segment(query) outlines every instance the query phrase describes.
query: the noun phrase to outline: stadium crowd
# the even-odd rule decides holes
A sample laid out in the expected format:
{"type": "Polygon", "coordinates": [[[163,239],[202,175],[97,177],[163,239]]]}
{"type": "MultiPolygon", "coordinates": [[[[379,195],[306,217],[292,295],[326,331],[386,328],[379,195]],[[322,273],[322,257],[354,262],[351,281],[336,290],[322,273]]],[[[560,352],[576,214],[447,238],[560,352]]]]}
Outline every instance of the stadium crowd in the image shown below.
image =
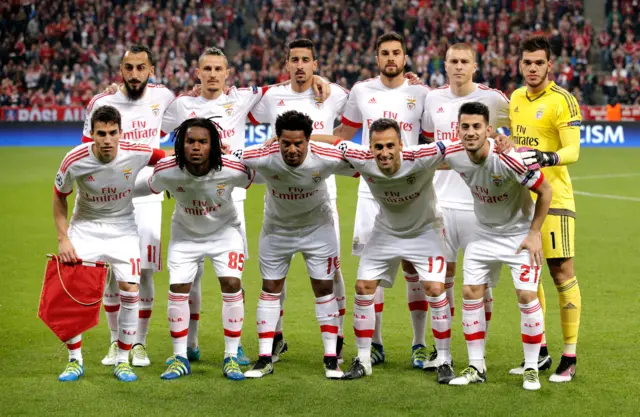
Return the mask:
{"type": "Polygon", "coordinates": [[[233,0],[151,0],[143,1],[57,0],[41,3],[27,0],[4,2],[0,5],[0,75],[1,79],[0,104],[21,106],[86,105],[94,94],[119,78],[118,64],[126,46],[138,42],[149,44],[156,57],[155,82],[165,84],[177,93],[191,89],[195,82],[195,60],[205,47],[216,46],[224,49],[229,40],[236,41],[240,48],[232,59],[230,80],[237,86],[271,84],[285,80],[288,76],[283,68],[286,44],[297,37],[308,37],[317,44],[320,74],[349,88],[359,80],[369,78],[376,72],[373,40],[385,31],[395,30],[405,36],[410,56],[409,67],[428,85],[438,87],[445,83],[443,60],[447,46],[457,42],[469,42],[477,52],[480,66],[475,80],[510,94],[521,82],[517,67],[519,41],[527,34],[544,34],[550,39],[555,57],[553,77],[559,85],[571,91],[582,104],[596,104],[595,90],[600,84],[606,101],[615,100],[623,104],[637,103],[640,96],[640,41],[636,43],[638,36],[638,1],[608,0],[605,8],[608,16],[607,29],[596,35],[589,20],[584,18],[582,2],[561,0],[531,1],[474,1],[407,0],[354,2],[344,1],[326,3],[296,0],[257,1],[233,0]],[[598,43],[603,74],[590,63],[590,49],[594,42],[598,43]]]}

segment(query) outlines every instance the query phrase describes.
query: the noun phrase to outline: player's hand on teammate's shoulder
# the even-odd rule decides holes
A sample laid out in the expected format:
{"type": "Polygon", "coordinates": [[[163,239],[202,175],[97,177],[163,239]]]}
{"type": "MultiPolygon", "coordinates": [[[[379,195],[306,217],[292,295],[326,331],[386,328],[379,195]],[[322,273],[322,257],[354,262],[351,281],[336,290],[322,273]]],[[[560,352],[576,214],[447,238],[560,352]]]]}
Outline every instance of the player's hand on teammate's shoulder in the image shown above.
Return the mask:
{"type": "Polygon", "coordinates": [[[221,143],[221,149],[222,153],[228,155],[232,153],[231,147],[229,145],[225,143],[221,143]]]}
{"type": "Polygon", "coordinates": [[[314,96],[320,99],[321,103],[325,101],[329,98],[330,94],[330,83],[326,80],[318,75],[314,75],[313,78],[312,87],[314,92],[314,96]]]}
{"type": "Polygon", "coordinates": [[[66,236],[59,241],[59,246],[58,255],[60,259],[63,263],[72,263],[77,262],[78,256],[69,238],[66,236]]]}
{"type": "Polygon", "coordinates": [[[406,77],[409,81],[408,85],[424,85],[423,81],[414,73],[410,72],[406,72],[408,73],[405,73],[405,79],[406,77]]]}
{"type": "Polygon", "coordinates": [[[501,153],[507,153],[513,149],[514,149],[514,144],[512,140],[507,136],[503,134],[499,134],[494,138],[495,144],[496,142],[498,152],[501,153]]]}
{"type": "Polygon", "coordinates": [[[113,83],[111,84],[105,88],[104,93],[109,94],[114,94],[118,91],[119,87],[120,86],[116,83],[113,83]]]}
{"type": "Polygon", "coordinates": [[[194,86],[191,90],[186,93],[186,95],[192,97],[199,97],[202,91],[202,85],[199,83],[198,83],[194,85],[194,86]]]}
{"type": "Polygon", "coordinates": [[[523,241],[518,248],[516,254],[518,254],[523,250],[528,250],[530,257],[530,267],[538,266],[542,265],[544,260],[544,256],[542,248],[542,239],[540,231],[535,231],[531,230],[523,241]]]}
{"type": "Polygon", "coordinates": [[[263,147],[268,147],[275,143],[278,139],[277,136],[274,136],[268,139],[263,143],[263,147]]]}

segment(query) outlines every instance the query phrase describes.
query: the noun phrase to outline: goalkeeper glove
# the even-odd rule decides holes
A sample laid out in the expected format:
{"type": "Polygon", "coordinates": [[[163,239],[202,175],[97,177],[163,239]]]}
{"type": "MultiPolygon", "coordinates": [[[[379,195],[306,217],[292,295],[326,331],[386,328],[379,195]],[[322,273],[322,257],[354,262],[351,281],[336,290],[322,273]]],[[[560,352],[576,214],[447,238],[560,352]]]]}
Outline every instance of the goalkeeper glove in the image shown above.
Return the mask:
{"type": "Polygon", "coordinates": [[[521,155],[524,163],[529,170],[539,170],[540,168],[552,166],[559,164],[559,159],[558,155],[554,152],[542,152],[538,150],[529,148],[522,147],[517,150],[521,155]]]}

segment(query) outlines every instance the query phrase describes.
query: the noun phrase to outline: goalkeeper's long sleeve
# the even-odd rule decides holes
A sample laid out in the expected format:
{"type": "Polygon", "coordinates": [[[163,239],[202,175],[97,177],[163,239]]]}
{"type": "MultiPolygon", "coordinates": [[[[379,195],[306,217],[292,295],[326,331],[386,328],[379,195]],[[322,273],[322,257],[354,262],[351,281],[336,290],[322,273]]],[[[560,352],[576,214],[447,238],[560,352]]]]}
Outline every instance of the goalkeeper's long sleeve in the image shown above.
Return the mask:
{"type": "Polygon", "coordinates": [[[561,147],[556,153],[559,158],[559,163],[556,165],[567,165],[575,163],[579,159],[580,147],[580,132],[579,128],[572,127],[574,128],[565,128],[560,130],[559,132],[561,147]]]}

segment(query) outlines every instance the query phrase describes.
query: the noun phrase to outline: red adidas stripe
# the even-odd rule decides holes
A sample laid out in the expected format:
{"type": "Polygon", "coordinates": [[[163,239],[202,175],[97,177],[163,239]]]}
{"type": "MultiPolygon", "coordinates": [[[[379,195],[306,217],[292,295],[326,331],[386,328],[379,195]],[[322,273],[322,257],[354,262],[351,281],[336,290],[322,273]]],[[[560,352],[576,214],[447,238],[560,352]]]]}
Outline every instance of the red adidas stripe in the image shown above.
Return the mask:
{"type": "Polygon", "coordinates": [[[77,161],[89,156],[89,152],[86,148],[83,152],[76,154],[68,159],[65,159],[61,168],[60,171],[64,174],[71,165],[77,161]]]}

